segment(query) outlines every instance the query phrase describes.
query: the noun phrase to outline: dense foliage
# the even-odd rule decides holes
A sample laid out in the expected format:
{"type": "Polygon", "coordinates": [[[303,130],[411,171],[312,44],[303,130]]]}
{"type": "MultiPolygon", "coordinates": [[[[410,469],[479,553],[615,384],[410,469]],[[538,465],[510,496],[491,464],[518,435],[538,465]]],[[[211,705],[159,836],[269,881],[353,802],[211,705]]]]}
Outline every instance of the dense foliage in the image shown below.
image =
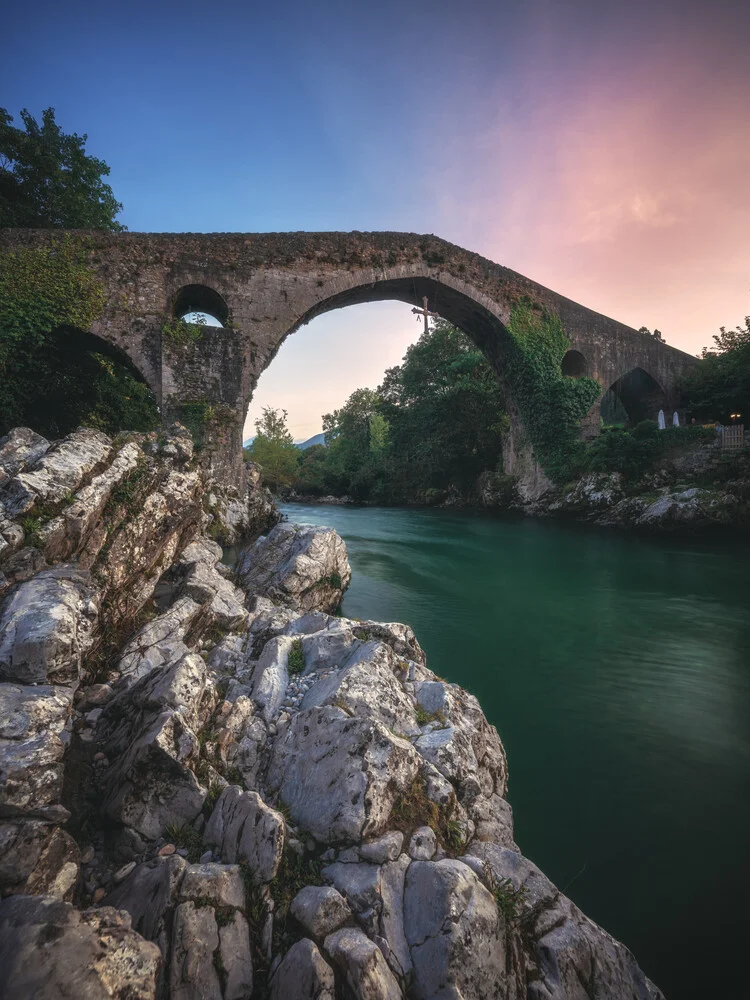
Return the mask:
{"type": "Polygon", "coordinates": [[[472,492],[480,473],[500,467],[503,435],[509,425],[499,384],[481,352],[458,330],[441,318],[408,349],[403,364],[387,371],[379,390],[357,389],[341,408],[323,417],[326,445],[315,445],[301,452],[292,445],[284,411],[264,410],[263,419],[256,424],[258,434],[247,454],[264,467],[264,481],[271,486],[293,485],[298,492],[316,495],[333,494],[386,503],[407,500],[434,500],[453,488],[465,494],[472,492]]]}
{"type": "Polygon", "coordinates": [[[67,235],[52,246],[9,253],[0,258],[0,435],[14,426],[25,425],[51,438],[65,434],[82,424],[113,433],[121,429],[148,430],[158,425],[158,413],[153,394],[125,364],[99,353],[84,333],[101,313],[104,301],[102,284],[87,264],[86,244],[67,235]]]}
{"type": "Polygon", "coordinates": [[[728,331],[723,326],[714,338],[714,349],[703,349],[703,362],[681,379],[681,388],[684,406],[698,419],[719,421],[729,423],[731,414],[739,413],[746,422],[750,409],[750,316],[746,316],[744,325],[728,331]]]}
{"type": "Polygon", "coordinates": [[[661,460],[679,452],[715,438],[715,429],[694,425],[671,427],[659,431],[657,421],[645,420],[629,430],[621,426],[604,427],[598,437],[589,444],[584,454],[584,468],[592,472],[620,472],[628,478],[636,479],[657,465],[661,460]]]}
{"type": "Polygon", "coordinates": [[[261,418],[255,422],[256,434],[251,446],[246,451],[247,456],[262,466],[264,484],[274,489],[291,486],[296,476],[297,465],[300,453],[294,444],[293,438],[287,427],[287,411],[264,407],[261,418]]]}
{"type": "Polygon", "coordinates": [[[65,134],[56,122],[54,108],[43,110],[41,125],[26,109],[20,115],[24,128],[12,126],[12,117],[5,108],[0,108],[0,226],[40,228],[85,228],[119,231],[125,228],[115,220],[122,207],[103,178],[111,171],[105,162],[85,153],[86,135],[65,134]]]}
{"type": "Polygon", "coordinates": [[[571,344],[558,317],[545,311],[540,311],[529,303],[520,303],[513,308],[508,329],[511,339],[507,369],[507,378],[537,458],[544,470],[553,480],[564,481],[576,473],[582,463],[583,447],[579,435],[581,421],[599,397],[602,388],[595,379],[588,377],[573,378],[562,374],[561,363],[571,344]]]}

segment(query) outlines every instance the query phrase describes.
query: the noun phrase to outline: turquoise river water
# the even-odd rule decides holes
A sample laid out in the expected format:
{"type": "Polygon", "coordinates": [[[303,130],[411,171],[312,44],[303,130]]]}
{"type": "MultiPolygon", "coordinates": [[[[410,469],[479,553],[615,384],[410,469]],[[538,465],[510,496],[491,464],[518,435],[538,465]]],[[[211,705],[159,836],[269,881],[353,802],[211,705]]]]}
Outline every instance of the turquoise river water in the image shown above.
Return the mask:
{"type": "Polygon", "coordinates": [[[644,969],[672,1000],[745,1000],[750,994],[747,969],[750,887],[750,584],[747,545],[641,538],[549,523],[429,510],[286,505],[282,509],[289,520],[333,526],[346,540],[354,576],[342,608],[345,615],[411,624],[435,672],[477,694],[489,720],[498,728],[508,753],[516,838],[523,851],[586,912],[632,949],[644,969]]]}

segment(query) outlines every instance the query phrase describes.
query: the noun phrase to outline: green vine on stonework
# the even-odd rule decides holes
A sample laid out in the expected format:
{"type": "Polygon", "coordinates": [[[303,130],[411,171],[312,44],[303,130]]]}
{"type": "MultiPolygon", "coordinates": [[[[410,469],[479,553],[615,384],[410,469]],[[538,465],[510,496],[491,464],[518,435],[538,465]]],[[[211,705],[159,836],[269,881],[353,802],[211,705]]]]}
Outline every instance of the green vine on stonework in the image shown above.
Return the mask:
{"type": "Polygon", "coordinates": [[[209,426],[218,427],[225,427],[231,425],[235,416],[234,410],[225,403],[214,403],[204,400],[194,400],[181,403],[176,407],[177,419],[190,431],[195,447],[199,450],[205,446],[206,431],[209,426]]]}
{"type": "Polygon", "coordinates": [[[168,318],[160,330],[165,342],[177,347],[201,341],[204,334],[205,320],[200,318],[192,324],[181,318],[168,318]]]}
{"type": "Polygon", "coordinates": [[[571,345],[559,316],[546,310],[541,311],[525,300],[512,308],[510,322],[507,328],[512,340],[506,368],[513,395],[537,459],[548,476],[558,482],[572,478],[581,463],[584,447],[579,437],[580,423],[600,396],[602,389],[596,380],[587,376],[575,378],[563,375],[561,369],[562,360],[571,345]]]}
{"type": "Polygon", "coordinates": [[[103,283],[87,262],[87,241],[66,235],[47,246],[38,248],[24,248],[6,253],[0,259],[0,373],[9,354],[22,345],[26,349],[43,344],[46,335],[61,327],[75,327],[86,332],[104,310],[105,296],[103,283]]]}

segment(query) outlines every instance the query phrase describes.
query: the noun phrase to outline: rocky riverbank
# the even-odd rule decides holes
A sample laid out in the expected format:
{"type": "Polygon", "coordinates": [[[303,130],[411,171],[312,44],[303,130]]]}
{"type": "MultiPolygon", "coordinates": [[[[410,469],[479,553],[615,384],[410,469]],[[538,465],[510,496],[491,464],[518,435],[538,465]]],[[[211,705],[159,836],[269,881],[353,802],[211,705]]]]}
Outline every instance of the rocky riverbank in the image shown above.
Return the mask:
{"type": "Polygon", "coordinates": [[[245,495],[227,496],[197,468],[189,437],[177,426],[169,436],[135,436],[115,442],[84,429],[53,445],[24,430],[0,440],[0,953],[5,997],[209,1000],[397,1000],[660,998],[627,949],[586,917],[521,853],[514,842],[506,757],[500,738],[471,694],[431,673],[414,632],[405,625],[345,619],[334,614],[351,577],[344,542],[330,529],[280,524],[267,496],[251,483],[245,495]],[[240,530],[260,533],[232,574],[220,563],[221,549],[210,537],[240,530]]]}

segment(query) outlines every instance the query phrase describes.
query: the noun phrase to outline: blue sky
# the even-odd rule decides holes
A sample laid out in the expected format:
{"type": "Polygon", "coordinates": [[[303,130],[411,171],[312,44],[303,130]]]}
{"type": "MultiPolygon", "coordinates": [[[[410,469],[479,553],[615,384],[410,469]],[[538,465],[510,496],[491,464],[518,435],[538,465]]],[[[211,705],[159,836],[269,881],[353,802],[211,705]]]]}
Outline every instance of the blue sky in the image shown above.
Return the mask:
{"type": "MultiPolygon", "coordinates": [[[[750,66],[744,49],[750,32],[750,4],[724,0],[710,6],[687,0],[477,2],[281,3],[42,3],[12,7],[4,16],[4,58],[0,67],[0,104],[16,115],[23,106],[35,114],[51,104],[63,129],[89,134],[88,150],[110,163],[112,188],[124,205],[122,220],[133,231],[243,231],[387,229],[432,232],[486,255],[623,322],[660,328],[671,343],[697,353],[721,324],[734,325],[750,310],[750,182],[750,66]]],[[[419,329],[405,307],[387,303],[322,317],[288,341],[259,385],[258,396],[287,407],[296,437],[316,433],[319,413],[338,405],[357,385],[376,385],[384,368],[397,362],[419,329]],[[333,367],[329,351],[347,346],[333,367]]]]}

